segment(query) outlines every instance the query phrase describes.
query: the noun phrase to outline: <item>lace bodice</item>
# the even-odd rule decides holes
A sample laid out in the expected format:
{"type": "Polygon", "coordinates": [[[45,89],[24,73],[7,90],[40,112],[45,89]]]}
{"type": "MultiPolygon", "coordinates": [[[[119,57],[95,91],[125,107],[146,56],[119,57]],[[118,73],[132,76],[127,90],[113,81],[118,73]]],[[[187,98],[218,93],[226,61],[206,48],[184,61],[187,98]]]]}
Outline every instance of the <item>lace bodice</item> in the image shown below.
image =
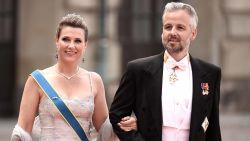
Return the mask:
{"type": "MultiPolygon", "coordinates": [[[[39,105],[39,114],[41,131],[40,140],[43,141],[48,141],[76,141],[80,140],[76,133],[75,132],[66,122],[61,115],[58,110],[52,102],[53,101],[49,100],[46,96],[41,101],[39,105]]],[[[73,113],[83,128],[86,134],[91,141],[91,133],[93,130],[92,121],[92,117],[94,109],[94,96],[89,96],[91,97],[87,97],[83,100],[62,98],[65,103],[73,113]]]]}

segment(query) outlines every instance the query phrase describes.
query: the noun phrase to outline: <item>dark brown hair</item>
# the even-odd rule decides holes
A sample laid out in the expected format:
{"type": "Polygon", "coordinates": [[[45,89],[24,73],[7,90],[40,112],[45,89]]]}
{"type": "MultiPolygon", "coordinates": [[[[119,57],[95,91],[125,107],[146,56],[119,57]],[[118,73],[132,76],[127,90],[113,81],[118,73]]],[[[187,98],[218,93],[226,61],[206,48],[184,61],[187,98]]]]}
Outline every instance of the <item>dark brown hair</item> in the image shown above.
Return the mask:
{"type": "Polygon", "coordinates": [[[74,14],[68,14],[62,18],[58,25],[56,32],[56,39],[59,39],[61,32],[61,31],[64,26],[68,26],[72,27],[79,28],[83,29],[85,34],[85,42],[87,42],[88,38],[88,29],[82,17],[79,15],[72,13],[74,14]]]}

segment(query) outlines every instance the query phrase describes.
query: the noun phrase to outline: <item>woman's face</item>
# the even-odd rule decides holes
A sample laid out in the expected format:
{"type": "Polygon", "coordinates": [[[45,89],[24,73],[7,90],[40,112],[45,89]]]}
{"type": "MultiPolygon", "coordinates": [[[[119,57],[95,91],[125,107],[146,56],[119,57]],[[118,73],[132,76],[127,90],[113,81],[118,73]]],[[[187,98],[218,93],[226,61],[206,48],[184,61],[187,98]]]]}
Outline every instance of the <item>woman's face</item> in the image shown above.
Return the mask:
{"type": "Polygon", "coordinates": [[[63,26],[65,27],[62,27],[59,37],[56,39],[56,43],[58,56],[58,61],[60,61],[66,63],[75,63],[80,62],[81,58],[84,53],[87,46],[87,42],[85,42],[85,37],[84,30],[80,28],[78,28],[67,26],[63,26]]]}

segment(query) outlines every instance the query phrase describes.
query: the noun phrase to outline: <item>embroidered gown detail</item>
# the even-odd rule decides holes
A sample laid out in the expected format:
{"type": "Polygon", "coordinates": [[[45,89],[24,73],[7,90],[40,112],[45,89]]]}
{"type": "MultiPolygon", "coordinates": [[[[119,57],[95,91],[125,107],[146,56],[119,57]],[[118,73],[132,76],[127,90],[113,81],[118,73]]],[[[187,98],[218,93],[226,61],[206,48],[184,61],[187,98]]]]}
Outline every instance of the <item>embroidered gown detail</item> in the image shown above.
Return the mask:
{"type": "MultiPolygon", "coordinates": [[[[46,96],[41,99],[41,101],[39,105],[40,133],[39,138],[40,141],[80,141],[80,139],[73,129],[68,124],[61,115],[59,111],[52,102],[47,96],[46,96]]],[[[76,99],[71,99],[65,98],[61,96],[61,98],[75,116],[78,121],[84,130],[87,137],[88,137],[89,141],[91,141],[95,140],[96,136],[96,132],[93,125],[92,120],[92,118],[94,110],[94,96],[92,92],[92,87],[91,76],[89,72],[89,76],[91,91],[91,96],[86,97],[82,100],[76,99]]]]}
{"type": "MultiPolygon", "coordinates": [[[[67,141],[71,140],[72,141],[76,141],[80,140],[78,136],[75,132],[68,124],[61,115],[58,110],[52,102],[46,97],[41,101],[41,102],[39,106],[39,114],[41,131],[40,140],[43,141],[67,141]]],[[[91,133],[93,130],[92,121],[92,117],[94,109],[94,97],[88,97],[82,101],[80,101],[76,99],[68,99],[62,98],[65,103],[74,114],[82,127],[84,129],[85,133],[89,139],[90,141],[92,138],[91,133]]]]}

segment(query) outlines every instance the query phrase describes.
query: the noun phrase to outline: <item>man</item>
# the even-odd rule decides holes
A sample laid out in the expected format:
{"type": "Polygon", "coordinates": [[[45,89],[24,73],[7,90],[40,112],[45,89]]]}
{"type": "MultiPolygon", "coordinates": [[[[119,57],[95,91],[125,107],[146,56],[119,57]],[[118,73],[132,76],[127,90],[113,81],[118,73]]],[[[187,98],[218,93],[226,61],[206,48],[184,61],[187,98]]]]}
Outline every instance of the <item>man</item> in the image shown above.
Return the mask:
{"type": "Polygon", "coordinates": [[[213,65],[192,57],[189,53],[189,48],[190,44],[195,38],[197,34],[197,28],[198,20],[197,15],[192,6],[182,3],[171,2],[166,5],[163,15],[162,42],[165,50],[163,53],[153,56],[132,61],[128,63],[127,69],[121,81],[110,109],[110,120],[116,133],[122,141],[200,141],[221,141],[221,137],[219,121],[219,105],[220,89],[221,69],[213,65]],[[133,111],[137,118],[138,130],[128,132],[120,130],[117,124],[123,117],[131,114],[133,111]]]}

